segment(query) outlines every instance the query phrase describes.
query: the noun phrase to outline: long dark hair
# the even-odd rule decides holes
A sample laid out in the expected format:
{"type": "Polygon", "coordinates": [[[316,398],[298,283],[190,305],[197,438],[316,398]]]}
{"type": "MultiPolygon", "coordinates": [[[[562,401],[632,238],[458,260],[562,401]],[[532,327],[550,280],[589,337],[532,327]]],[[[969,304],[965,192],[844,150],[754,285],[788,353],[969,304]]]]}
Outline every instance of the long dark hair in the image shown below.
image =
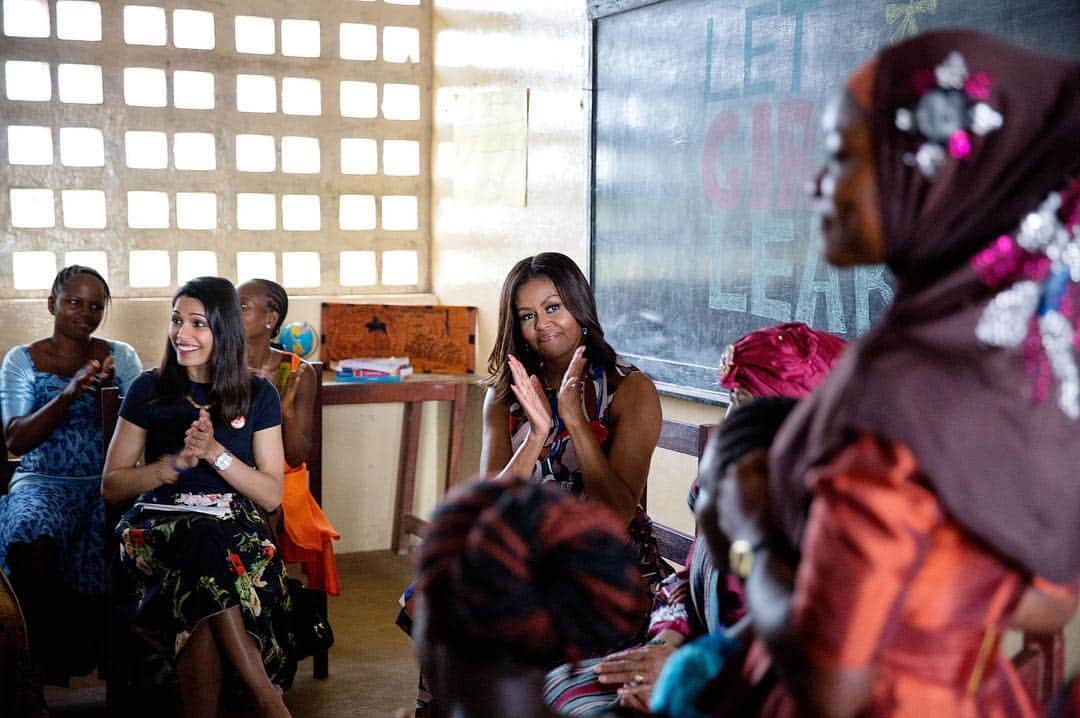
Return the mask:
{"type": "MultiPolygon", "coordinates": [[[[197,277],[182,285],[174,295],[172,301],[173,306],[180,297],[188,297],[202,302],[214,340],[209,364],[211,391],[215,417],[230,421],[246,413],[253,391],[254,377],[247,367],[244,326],[237,294],[231,282],[221,277],[197,277]]],[[[175,399],[188,392],[190,381],[186,369],[179,364],[172,343],[167,339],[164,355],[158,372],[157,395],[165,399],[175,399]]]]}
{"type": "Polygon", "coordinates": [[[523,284],[537,277],[545,277],[553,283],[564,305],[584,331],[582,338],[590,364],[602,366],[605,371],[615,370],[616,352],[606,341],[598,319],[594,295],[586,278],[574,261],[562,253],[547,252],[522,259],[511,269],[502,286],[499,309],[499,327],[496,341],[488,360],[489,385],[494,387],[496,401],[506,401],[511,394],[512,379],[507,360],[507,355],[512,354],[522,362],[529,374],[538,374],[542,362],[523,338],[515,307],[516,293],[523,284]]]}

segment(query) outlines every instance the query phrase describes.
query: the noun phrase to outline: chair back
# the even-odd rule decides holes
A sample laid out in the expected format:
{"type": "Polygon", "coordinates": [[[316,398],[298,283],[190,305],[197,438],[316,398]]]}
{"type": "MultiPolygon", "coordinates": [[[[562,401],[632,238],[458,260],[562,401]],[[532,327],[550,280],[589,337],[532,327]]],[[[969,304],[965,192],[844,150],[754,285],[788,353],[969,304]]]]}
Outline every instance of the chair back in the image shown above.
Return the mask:
{"type": "MultiPolygon", "coordinates": [[[[700,458],[703,454],[710,434],[716,425],[708,424],[693,424],[666,419],[662,423],[657,447],[663,449],[700,458]]],[[[679,564],[684,564],[693,538],[684,532],[655,521],[653,527],[661,557],[679,564]]],[[[642,492],[641,505],[647,508],[647,493],[649,486],[642,492]]]]}
{"type": "Polygon", "coordinates": [[[309,362],[314,370],[316,379],[315,384],[314,414],[311,427],[310,448],[306,464],[309,478],[309,490],[317,502],[322,506],[322,436],[323,392],[322,387],[323,365],[321,361],[309,362]]]}

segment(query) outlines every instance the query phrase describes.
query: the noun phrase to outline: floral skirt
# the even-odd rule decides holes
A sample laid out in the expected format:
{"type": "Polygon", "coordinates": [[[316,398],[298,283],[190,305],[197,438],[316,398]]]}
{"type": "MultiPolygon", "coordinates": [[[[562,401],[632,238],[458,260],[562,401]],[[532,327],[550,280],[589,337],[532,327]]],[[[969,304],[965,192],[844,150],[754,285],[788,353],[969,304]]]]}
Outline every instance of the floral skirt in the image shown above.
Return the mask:
{"type": "Polygon", "coordinates": [[[284,565],[271,538],[269,527],[253,502],[241,494],[224,494],[216,503],[230,507],[230,516],[220,517],[191,512],[165,512],[137,504],[123,516],[115,531],[121,542],[120,568],[117,572],[119,608],[129,620],[178,654],[200,621],[234,606],[240,607],[246,630],[256,638],[268,676],[276,683],[289,684],[296,664],[289,659],[289,648],[292,644],[287,617],[289,610],[284,565]]]}

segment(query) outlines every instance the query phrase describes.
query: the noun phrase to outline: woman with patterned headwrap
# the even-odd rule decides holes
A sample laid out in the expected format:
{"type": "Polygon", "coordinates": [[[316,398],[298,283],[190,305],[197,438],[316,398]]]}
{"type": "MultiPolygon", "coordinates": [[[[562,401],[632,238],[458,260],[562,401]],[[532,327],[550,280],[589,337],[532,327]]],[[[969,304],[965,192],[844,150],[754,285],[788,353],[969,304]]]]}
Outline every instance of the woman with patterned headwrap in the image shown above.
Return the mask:
{"type": "Polygon", "coordinates": [[[542,699],[545,672],[555,664],[605,652],[632,639],[641,630],[641,618],[648,605],[648,596],[624,522],[604,506],[579,501],[553,485],[535,484],[519,477],[476,482],[455,491],[436,511],[421,549],[416,589],[418,597],[414,631],[419,657],[439,704],[448,715],[463,718],[556,716],[542,699]]]}
{"type": "Polygon", "coordinates": [[[720,508],[720,524],[731,538],[741,541],[748,609],[785,682],[786,692],[773,694],[766,716],[810,711],[835,716],[1035,716],[1038,709],[997,647],[1004,629],[1057,631],[1074,611],[1080,566],[1080,497],[1072,473],[1080,461],[1076,347],[1080,268],[1080,65],[1030,52],[975,32],[946,31],[925,34],[885,50],[848,79],[847,92],[825,121],[830,157],[817,182],[827,257],[836,266],[886,262],[897,279],[896,300],[876,327],[851,347],[818,391],[794,409],[768,455],[756,451],[737,463],[720,508]],[[795,545],[801,553],[796,571],[790,555],[795,545]]]}

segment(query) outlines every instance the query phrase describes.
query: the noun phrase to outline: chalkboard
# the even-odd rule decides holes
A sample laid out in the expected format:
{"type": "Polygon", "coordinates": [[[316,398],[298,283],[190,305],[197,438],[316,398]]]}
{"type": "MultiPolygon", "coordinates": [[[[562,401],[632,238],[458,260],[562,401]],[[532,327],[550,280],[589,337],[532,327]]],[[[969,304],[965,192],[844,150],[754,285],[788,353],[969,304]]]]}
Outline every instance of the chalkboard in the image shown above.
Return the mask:
{"type": "Polygon", "coordinates": [[[705,400],[724,400],[715,370],[723,347],[749,331],[783,321],[799,320],[850,339],[866,330],[893,297],[891,281],[881,266],[838,271],[820,259],[820,236],[803,189],[823,156],[820,118],[825,102],[839,90],[846,76],[881,46],[926,29],[965,26],[992,32],[1028,47],[1080,59],[1080,0],[663,0],[590,0],[592,55],[591,277],[604,329],[614,348],[656,379],[662,392],[705,400]]]}

